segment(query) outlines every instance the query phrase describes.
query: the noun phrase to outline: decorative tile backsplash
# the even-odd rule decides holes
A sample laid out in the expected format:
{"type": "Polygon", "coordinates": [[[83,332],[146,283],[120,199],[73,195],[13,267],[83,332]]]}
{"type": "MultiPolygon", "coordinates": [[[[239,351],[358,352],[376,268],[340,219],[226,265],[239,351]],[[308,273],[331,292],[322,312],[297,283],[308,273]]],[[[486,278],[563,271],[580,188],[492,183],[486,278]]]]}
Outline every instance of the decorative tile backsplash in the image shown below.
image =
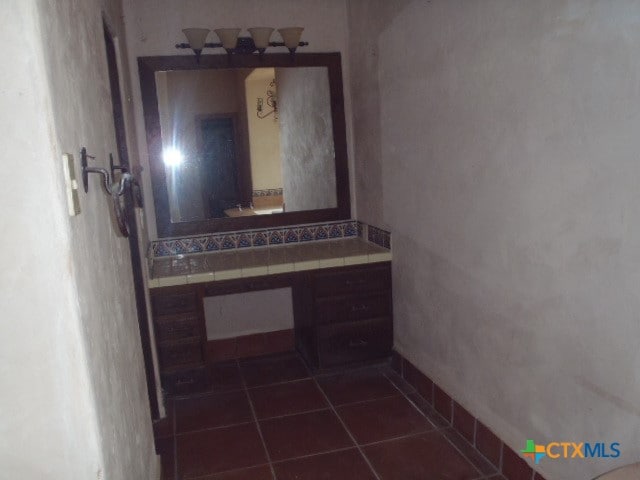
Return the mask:
{"type": "Polygon", "coordinates": [[[391,245],[391,234],[378,228],[353,220],[348,221],[301,225],[297,225],[288,227],[230,232],[177,239],[161,240],[151,242],[151,251],[153,258],[176,255],[221,251],[235,249],[253,248],[306,242],[321,241],[360,237],[385,248],[390,249],[391,245]]]}
{"type": "Polygon", "coordinates": [[[282,196],[283,194],[283,188],[278,188],[274,189],[254,190],[253,189],[252,195],[253,197],[274,196],[282,196]]]}
{"type": "Polygon", "coordinates": [[[357,224],[357,235],[367,241],[387,249],[391,249],[391,233],[374,226],[358,221],[357,224]]]}
{"type": "Polygon", "coordinates": [[[289,227],[219,233],[210,235],[166,240],[159,240],[151,243],[153,257],[162,257],[174,255],[259,247],[315,241],[331,240],[354,237],[358,236],[358,229],[356,220],[349,221],[304,225],[297,225],[289,227]]]}
{"type": "Polygon", "coordinates": [[[391,233],[371,225],[366,225],[367,235],[366,239],[371,242],[388,249],[391,249],[391,233]]]}

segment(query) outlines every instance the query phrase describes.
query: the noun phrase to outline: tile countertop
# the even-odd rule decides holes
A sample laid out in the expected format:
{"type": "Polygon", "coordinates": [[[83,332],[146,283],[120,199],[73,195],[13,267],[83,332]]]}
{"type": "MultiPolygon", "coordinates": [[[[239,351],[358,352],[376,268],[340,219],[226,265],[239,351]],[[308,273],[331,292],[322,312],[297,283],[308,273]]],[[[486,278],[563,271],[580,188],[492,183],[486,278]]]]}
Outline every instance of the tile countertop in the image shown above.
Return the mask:
{"type": "Polygon", "coordinates": [[[289,272],[380,262],[391,260],[391,251],[360,239],[351,239],[280,246],[274,246],[200,254],[182,255],[154,259],[149,284],[151,288],[251,277],[289,272]]]}

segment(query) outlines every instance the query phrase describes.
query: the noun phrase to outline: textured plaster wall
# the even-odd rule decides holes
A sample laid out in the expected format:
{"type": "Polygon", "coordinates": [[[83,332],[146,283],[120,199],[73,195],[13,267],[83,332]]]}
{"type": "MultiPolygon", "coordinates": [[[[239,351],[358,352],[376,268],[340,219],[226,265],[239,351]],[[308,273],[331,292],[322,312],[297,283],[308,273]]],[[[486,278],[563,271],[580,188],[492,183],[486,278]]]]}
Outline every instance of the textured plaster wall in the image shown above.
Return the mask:
{"type": "Polygon", "coordinates": [[[550,480],[585,480],[614,467],[640,460],[640,380],[639,317],[640,305],[640,164],[638,160],[640,121],[640,4],[635,1],[541,1],[535,2],[442,0],[405,2],[383,16],[380,11],[388,2],[348,1],[352,36],[355,139],[358,166],[368,167],[370,173],[357,172],[360,217],[390,226],[393,231],[395,346],[517,451],[529,437],[540,443],[563,440],[621,442],[622,457],[617,460],[542,460],[538,468],[550,480]],[[356,92],[363,88],[381,98],[362,104],[356,92]],[[379,143],[379,153],[366,142],[379,143]],[[380,201],[360,202],[379,195],[380,201]]]}
{"type": "Polygon", "coordinates": [[[93,180],[89,194],[80,193],[82,214],[74,219],[67,216],[61,158],[63,152],[76,153],[76,168],[79,173],[78,149],[84,145],[99,158],[95,161],[105,167],[108,152],[116,151],[102,25],[102,13],[119,33],[120,10],[118,2],[24,0],[5,7],[0,35],[6,45],[22,38],[21,48],[7,51],[2,77],[0,120],[5,172],[12,172],[0,190],[3,222],[10,234],[2,237],[2,247],[10,257],[0,274],[0,292],[3,314],[0,359],[1,420],[0,425],[0,463],[6,478],[34,479],[158,479],[160,465],[155,455],[134,300],[127,240],[115,237],[105,196],[93,180]]]}
{"type": "MultiPolygon", "coordinates": [[[[270,25],[276,28],[297,25],[305,27],[302,39],[311,43],[301,51],[308,52],[341,52],[343,57],[343,77],[345,88],[345,104],[347,123],[347,135],[350,135],[351,101],[348,88],[349,82],[347,14],[346,0],[274,0],[267,2],[263,0],[195,0],[187,2],[178,2],[171,0],[123,0],[132,83],[135,87],[133,91],[133,98],[141,162],[148,173],[148,157],[140,96],[136,56],[194,54],[190,51],[174,49],[176,43],[185,41],[181,29],[188,27],[204,27],[212,29],[222,27],[237,26],[245,29],[254,26],[270,25]]],[[[157,238],[154,209],[149,175],[145,174],[143,178],[145,190],[145,207],[149,228],[149,234],[152,239],[157,238]]],[[[212,31],[208,40],[217,38],[212,31]]],[[[279,39],[275,31],[272,40],[279,39]]],[[[241,35],[248,35],[246,29],[241,35]]],[[[287,50],[273,49],[279,52],[287,50]]]]}
{"type": "Polygon", "coordinates": [[[327,69],[322,67],[277,70],[276,75],[279,90],[279,116],[281,136],[282,163],[284,188],[283,197],[286,211],[300,211],[337,207],[335,168],[335,154],[331,114],[331,102],[327,69]]]}

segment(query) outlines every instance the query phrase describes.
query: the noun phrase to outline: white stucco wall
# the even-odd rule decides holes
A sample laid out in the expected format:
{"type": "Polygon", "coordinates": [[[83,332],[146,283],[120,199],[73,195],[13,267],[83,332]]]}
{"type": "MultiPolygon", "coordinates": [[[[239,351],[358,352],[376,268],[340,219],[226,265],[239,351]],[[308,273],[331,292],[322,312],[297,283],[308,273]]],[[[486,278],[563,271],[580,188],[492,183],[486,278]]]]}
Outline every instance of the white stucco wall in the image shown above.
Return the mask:
{"type": "Polygon", "coordinates": [[[337,200],[335,166],[335,151],[333,139],[333,127],[331,115],[331,100],[329,88],[328,71],[325,67],[294,68],[276,68],[276,77],[279,87],[279,111],[281,139],[283,181],[284,188],[283,197],[286,211],[302,211],[337,207],[337,200]]]}
{"type": "Polygon", "coordinates": [[[1,241],[7,259],[0,274],[0,302],[3,307],[0,358],[0,462],[3,478],[35,479],[158,479],[160,463],[155,455],[133,292],[129,250],[125,239],[115,237],[106,199],[94,179],[89,194],[80,193],[82,215],[71,219],[67,214],[61,156],[65,152],[74,153],[79,176],[79,148],[84,145],[99,158],[95,161],[105,167],[108,153],[116,151],[102,25],[102,13],[116,27],[120,17],[118,2],[26,0],[5,5],[0,36],[6,46],[21,38],[21,48],[6,50],[0,95],[0,130],[2,137],[4,182],[0,194],[1,217],[6,230],[1,241]]]}
{"type": "MultiPolygon", "coordinates": [[[[136,59],[139,56],[184,54],[193,55],[191,51],[175,49],[175,44],[185,41],[181,29],[189,27],[213,28],[236,26],[245,29],[240,35],[248,35],[246,28],[254,26],[272,26],[276,28],[290,26],[301,26],[305,28],[302,39],[311,44],[300,51],[309,52],[341,52],[343,57],[343,77],[345,88],[345,106],[347,122],[347,135],[350,136],[351,100],[349,92],[349,66],[346,61],[348,54],[348,40],[346,0],[274,0],[267,2],[260,0],[196,0],[188,2],[178,2],[171,0],[123,0],[130,63],[133,89],[133,101],[136,108],[135,114],[141,162],[146,169],[143,178],[145,190],[145,207],[151,239],[157,239],[157,234],[150,180],[148,173],[148,156],[140,96],[139,81],[136,59]]],[[[209,41],[215,41],[216,37],[212,31],[209,41]]],[[[274,32],[272,40],[278,39],[278,33],[274,32]]],[[[272,51],[286,52],[285,48],[272,51]]],[[[352,184],[351,192],[355,192],[352,184]]]]}
{"type": "Polygon", "coordinates": [[[585,480],[617,466],[640,460],[640,361],[638,312],[640,308],[640,163],[638,159],[640,123],[640,4],[635,1],[481,1],[443,0],[403,2],[394,9],[379,2],[353,0],[349,2],[354,56],[364,55],[368,60],[352,61],[353,89],[379,95],[379,102],[355,103],[354,121],[358,167],[368,168],[368,174],[358,171],[358,198],[371,198],[376,189],[382,201],[359,204],[360,217],[392,227],[396,347],[517,451],[529,437],[540,443],[562,440],[620,442],[622,454],[618,460],[542,460],[538,469],[550,480],[585,480]],[[367,142],[380,143],[380,154],[367,157],[367,142]],[[353,64],[369,66],[360,71],[353,64]]]}

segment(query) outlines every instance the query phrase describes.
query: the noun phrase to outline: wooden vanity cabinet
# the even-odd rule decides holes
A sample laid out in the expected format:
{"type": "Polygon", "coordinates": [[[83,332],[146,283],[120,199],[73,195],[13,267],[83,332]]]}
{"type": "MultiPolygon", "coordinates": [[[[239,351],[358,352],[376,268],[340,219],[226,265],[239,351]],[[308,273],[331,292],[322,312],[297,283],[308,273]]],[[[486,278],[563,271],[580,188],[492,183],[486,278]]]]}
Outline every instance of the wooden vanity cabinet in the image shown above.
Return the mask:
{"type": "Polygon", "coordinates": [[[205,357],[206,335],[201,290],[191,285],[168,287],[151,290],[151,296],[156,346],[162,386],[167,393],[174,394],[190,393],[204,388],[206,381],[206,364],[205,357]]]}
{"type": "Polygon", "coordinates": [[[294,312],[297,349],[303,356],[312,369],[321,370],[388,357],[391,352],[393,341],[392,298],[390,262],[375,264],[370,264],[324,270],[310,271],[294,286],[294,312]]]}
{"type": "Polygon", "coordinates": [[[292,287],[296,347],[312,369],[322,370],[386,358],[391,354],[393,339],[391,273],[390,262],[353,266],[297,272],[151,289],[151,298],[156,346],[159,362],[162,387],[167,394],[183,394],[197,392],[207,388],[206,347],[207,339],[203,297],[288,287],[292,287]]]}

